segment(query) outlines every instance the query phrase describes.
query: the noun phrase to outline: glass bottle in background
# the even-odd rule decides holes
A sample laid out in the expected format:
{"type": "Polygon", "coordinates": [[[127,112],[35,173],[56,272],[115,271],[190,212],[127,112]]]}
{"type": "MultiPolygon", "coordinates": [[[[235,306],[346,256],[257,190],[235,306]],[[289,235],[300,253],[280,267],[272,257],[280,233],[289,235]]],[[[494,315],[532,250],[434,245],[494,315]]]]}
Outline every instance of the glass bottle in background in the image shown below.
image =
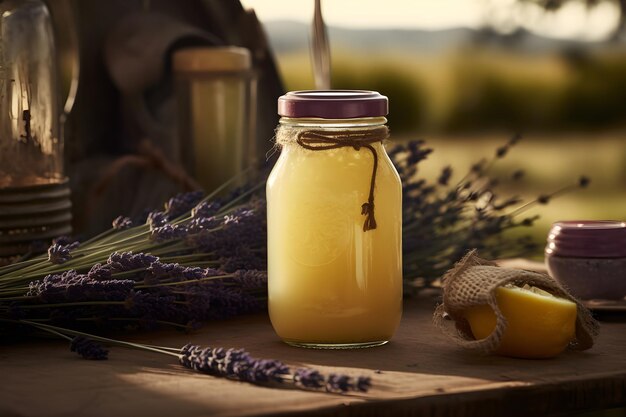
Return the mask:
{"type": "Polygon", "coordinates": [[[63,181],[63,142],[60,137],[55,45],[51,20],[46,6],[39,0],[11,0],[0,2],[0,110],[0,188],[46,184],[63,181]]]}
{"type": "Polygon", "coordinates": [[[180,50],[174,53],[173,66],[176,82],[181,160],[187,170],[206,191],[211,191],[224,183],[254,163],[255,158],[256,100],[256,84],[253,76],[250,52],[246,48],[232,47],[195,47],[180,50]]]}
{"type": "MultiPolygon", "coordinates": [[[[71,207],[69,183],[64,170],[64,144],[62,134],[62,118],[72,107],[77,80],[77,63],[72,69],[72,82],[64,108],[61,104],[57,74],[57,53],[51,17],[47,6],[41,0],[0,0],[0,257],[15,255],[29,251],[32,241],[46,242],[55,237],[71,233],[71,207]]],[[[74,29],[71,21],[62,29],[69,33],[74,29]]],[[[69,13],[68,3],[63,3],[63,9],[69,13]]]]}

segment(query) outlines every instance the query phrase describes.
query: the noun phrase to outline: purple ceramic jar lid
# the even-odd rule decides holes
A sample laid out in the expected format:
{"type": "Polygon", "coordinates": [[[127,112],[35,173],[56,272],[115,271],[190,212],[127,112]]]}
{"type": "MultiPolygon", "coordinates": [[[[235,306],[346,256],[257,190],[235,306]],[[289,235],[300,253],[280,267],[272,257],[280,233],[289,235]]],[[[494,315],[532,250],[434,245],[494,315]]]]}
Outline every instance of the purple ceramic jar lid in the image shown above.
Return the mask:
{"type": "Polygon", "coordinates": [[[562,221],[554,223],[547,238],[546,255],[582,258],[619,258],[626,257],[626,222],[614,221],[598,221],[582,220],[580,221],[562,221]]]}
{"type": "Polygon", "coordinates": [[[368,117],[379,117],[388,115],[388,98],[375,91],[355,90],[304,90],[290,92],[278,98],[278,115],[286,117],[301,118],[305,117],[335,119],[342,119],[368,117]]]}

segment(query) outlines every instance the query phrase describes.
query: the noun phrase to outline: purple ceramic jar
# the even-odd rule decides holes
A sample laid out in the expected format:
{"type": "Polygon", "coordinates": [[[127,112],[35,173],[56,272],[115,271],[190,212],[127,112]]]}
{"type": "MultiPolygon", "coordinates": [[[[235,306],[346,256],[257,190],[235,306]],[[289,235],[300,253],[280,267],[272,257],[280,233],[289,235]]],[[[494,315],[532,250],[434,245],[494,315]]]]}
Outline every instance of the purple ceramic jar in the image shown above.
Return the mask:
{"type": "Polygon", "coordinates": [[[563,221],[554,223],[548,236],[545,252],[545,259],[550,275],[562,284],[576,297],[587,300],[592,299],[623,299],[626,295],[626,222],[612,221],[563,221]]]}

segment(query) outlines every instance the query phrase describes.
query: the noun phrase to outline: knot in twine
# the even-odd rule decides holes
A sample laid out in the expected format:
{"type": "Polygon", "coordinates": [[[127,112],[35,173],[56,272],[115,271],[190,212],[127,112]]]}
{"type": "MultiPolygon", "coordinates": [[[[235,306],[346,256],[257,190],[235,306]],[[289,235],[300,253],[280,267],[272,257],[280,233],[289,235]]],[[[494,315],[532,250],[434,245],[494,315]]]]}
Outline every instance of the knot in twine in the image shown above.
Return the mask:
{"type": "Polygon", "coordinates": [[[373,159],[373,164],[369,190],[368,201],[362,204],[361,209],[361,214],[366,216],[363,228],[364,232],[378,228],[375,217],[374,191],[378,165],[378,157],[376,149],[372,145],[375,143],[382,142],[388,138],[389,132],[387,126],[381,126],[370,129],[361,129],[339,130],[335,131],[316,129],[289,129],[282,127],[279,128],[276,135],[277,143],[283,145],[294,141],[303,148],[312,151],[322,151],[350,147],[357,151],[366,148],[371,152],[373,159]]]}

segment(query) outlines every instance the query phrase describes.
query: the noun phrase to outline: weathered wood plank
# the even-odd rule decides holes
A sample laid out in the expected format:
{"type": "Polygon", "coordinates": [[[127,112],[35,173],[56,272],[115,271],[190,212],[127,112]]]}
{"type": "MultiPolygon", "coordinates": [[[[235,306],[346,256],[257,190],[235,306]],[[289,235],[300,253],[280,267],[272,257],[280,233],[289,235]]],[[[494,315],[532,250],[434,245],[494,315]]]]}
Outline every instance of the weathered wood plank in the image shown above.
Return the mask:
{"type": "Polygon", "coordinates": [[[588,352],[568,352],[552,360],[528,360],[479,356],[464,351],[449,342],[431,323],[432,299],[408,300],[400,329],[392,342],[380,348],[349,351],[323,351],[292,348],[277,340],[265,315],[250,316],[208,325],[196,334],[188,335],[172,332],[149,333],[133,337],[138,341],[171,346],[180,346],[188,342],[212,346],[245,347],[255,356],[281,359],[290,363],[316,366],[323,370],[372,375],[374,387],[368,394],[346,396],[259,387],[196,374],[182,369],[169,358],[141,352],[113,348],[108,362],[84,361],[70,353],[65,344],[52,342],[0,346],[0,374],[2,378],[0,393],[0,415],[25,415],[108,416],[167,415],[204,416],[318,415],[333,416],[510,416],[541,415],[611,407],[626,406],[626,322],[604,323],[597,345],[588,352]]]}

